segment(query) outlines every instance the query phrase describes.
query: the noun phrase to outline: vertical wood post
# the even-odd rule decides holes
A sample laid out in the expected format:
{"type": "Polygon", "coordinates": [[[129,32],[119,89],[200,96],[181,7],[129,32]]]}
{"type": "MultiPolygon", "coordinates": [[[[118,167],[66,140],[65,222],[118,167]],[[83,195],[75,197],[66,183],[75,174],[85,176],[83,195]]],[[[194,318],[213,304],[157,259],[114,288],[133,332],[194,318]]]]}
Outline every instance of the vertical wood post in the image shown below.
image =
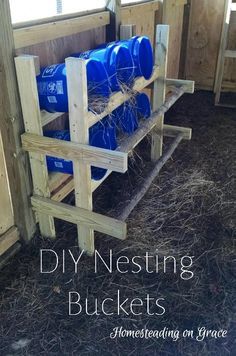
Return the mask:
{"type": "MultiPolygon", "coordinates": [[[[169,25],[157,25],[156,30],[155,58],[155,64],[159,66],[159,75],[158,79],[154,82],[153,101],[153,111],[155,111],[165,102],[166,88],[166,83],[165,83],[167,71],[168,46],[169,32],[169,25]]],[[[151,159],[154,161],[158,160],[162,156],[163,136],[164,115],[163,115],[158,125],[157,124],[152,133],[151,159]]]]}
{"type": "Polygon", "coordinates": [[[109,42],[117,40],[119,40],[120,36],[121,15],[121,0],[107,0],[106,8],[110,13],[110,24],[106,26],[106,41],[109,42]]]}
{"type": "MultiPolygon", "coordinates": [[[[88,110],[88,98],[87,85],[86,64],[86,60],[75,58],[67,58],[66,60],[67,82],[69,106],[69,116],[71,141],[83,144],[89,144],[88,110]]],[[[74,161],[73,164],[74,182],[75,192],[75,200],[76,206],[92,211],[92,195],[91,172],[91,166],[82,162],[78,162],[74,161]]],[[[84,250],[91,256],[94,252],[94,231],[86,226],[79,225],[78,228],[78,237],[79,247],[84,250]]]]}
{"type": "Polygon", "coordinates": [[[27,154],[21,150],[20,135],[24,132],[24,128],[18,91],[14,63],[14,48],[13,33],[11,21],[9,1],[6,0],[0,2],[0,127],[2,138],[11,194],[12,199],[15,225],[18,227],[21,235],[25,240],[29,240],[32,236],[35,230],[36,225],[30,204],[29,197],[31,193],[32,187],[30,179],[30,172],[27,154]]]}
{"type": "MultiPolygon", "coordinates": [[[[36,77],[36,72],[35,63],[37,63],[38,57],[30,56],[20,56],[15,58],[16,68],[22,108],[26,132],[43,135],[38,95],[36,77]]],[[[36,153],[30,153],[30,161],[34,192],[37,195],[44,197],[50,197],[50,191],[48,181],[48,173],[46,161],[46,156],[36,153]]],[[[54,218],[43,214],[38,214],[40,231],[43,236],[54,238],[55,235],[54,218]]]]}
{"type": "Polygon", "coordinates": [[[125,40],[131,38],[133,36],[135,36],[136,32],[136,25],[129,24],[131,25],[120,25],[120,38],[121,40],[125,40]]]}

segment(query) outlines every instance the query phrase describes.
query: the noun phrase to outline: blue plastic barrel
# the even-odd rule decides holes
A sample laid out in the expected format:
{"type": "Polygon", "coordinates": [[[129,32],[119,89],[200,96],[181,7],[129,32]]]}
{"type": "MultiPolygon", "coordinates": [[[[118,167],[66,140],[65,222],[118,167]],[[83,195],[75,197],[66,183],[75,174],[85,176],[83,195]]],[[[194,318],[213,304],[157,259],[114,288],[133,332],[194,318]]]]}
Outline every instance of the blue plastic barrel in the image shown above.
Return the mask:
{"type": "MultiPolygon", "coordinates": [[[[89,137],[89,142],[91,146],[109,149],[114,150],[117,148],[116,133],[115,127],[111,125],[110,126],[106,120],[103,121],[105,122],[97,124],[90,128],[89,137]]],[[[54,172],[58,172],[70,174],[73,174],[73,166],[72,161],[61,158],[46,156],[47,162],[48,170],[54,172]]],[[[70,141],[70,134],[68,130],[55,130],[51,131],[45,131],[44,134],[45,136],[67,141],[70,141]]],[[[91,175],[92,179],[96,180],[100,180],[105,175],[107,170],[102,168],[91,166],[91,175]]]]}
{"type": "Polygon", "coordinates": [[[121,46],[124,47],[128,48],[132,56],[135,68],[134,69],[134,77],[137,77],[142,76],[146,79],[149,79],[151,77],[153,70],[153,52],[151,43],[148,37],[144,36],[135,36],[128,40],[117,41],[116,44],[121,46]]]}
{"type": "MultiPolygon", "coordinates": [[[[66,70],[65,63],[60,64],[55,64],[41,69],[40,73],[37,77],[37,82],[38,92],[39,96],[40,108],[46,110],[50,112],[68,112],[68,96],[67,91],[66,70]]],[[[103,63],[96,59],[91,59],[87,61],[86,70],[87,68],[88,92],[89,96],[99,96],[108,97],[110,94],[109,83],[107,73],[103,63]]]]}
{"type": "Polygon", "coordinates": [[[136,96],[127,101],[116,109],[113,112],[111,117],[114,122],[114,124],[124,132],[129,134],[129,135],[133,133],[138,127],[138,120],[142,118],[146,118],[150,117],[151,113],[151,109],[149,97],[144,93],[138,93],[136,96]]]}
{"type": "Polygon", "coordinates": [[[92,58],[101,61],[104,65],[107,71],[109,79],[110,87],[111,91],[117,91],[121,89],[121,85],[125,83],[125,84],[129,85],[132,81],[134,77],[134,65],[132,57],[129,50],[126,46],[120,46],[114,43],[103,45],[95,49],[91,50],[81,53],[75,53],[70,55],[72,56],[80,58],[88,59],[92,58]]]}

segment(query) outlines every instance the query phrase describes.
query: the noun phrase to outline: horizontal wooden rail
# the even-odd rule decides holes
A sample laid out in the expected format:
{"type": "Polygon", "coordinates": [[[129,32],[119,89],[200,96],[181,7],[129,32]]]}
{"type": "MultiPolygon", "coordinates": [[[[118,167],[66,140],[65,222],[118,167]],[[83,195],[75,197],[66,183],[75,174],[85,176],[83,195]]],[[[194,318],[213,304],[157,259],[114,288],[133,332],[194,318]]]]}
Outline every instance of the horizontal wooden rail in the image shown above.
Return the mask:
{"type": "Polygon", "coordinates": [[[94,230],[117,238],[123,240],[126,238],[127,230],[125,223],[113,218],[107,217],[103,215],[93,212],[87,210],[82,208],[71,206],[70,205],[53,201],[48,198],[33,196],[31,199],[32,206],[34,211],[51,216],[69,222],[86,226],[94,230]]]}
{"type": "Polygon", "coordinates": [[[101,120],[106,116],[112,113],[112,111],[116,109],[117,108],[134,95],[134,92],[139,92],[149,85],[158,78],[159,72],[159,67],[155,66],[153,70],[153,74],[149,80],[147,80],[143,77],[137,78],[132,88],[129,93],[124,93],[120,91],[112,95],[111,96],[109,101],[104,111],[100,114],[95,114],[91,112],[89,112],[88,117],[89,125],[90,127],[101,120]]]}
{"type": "Polygon", "coordinates": [[[28,46],[62,37],[71,35],[93,29],[102,26],[107,26],[110,22],[110,15],[108,11],[98,13],[85,16],[81,16],[74,18],[64,20],[60,20],[48,23],[16,29],[13,31],[15,47],[16,49],[28,46]]]}
{"type": "Polygon", "coordinates": [[[192,130],[191,128],[175,126],[171,125],[164,124],[163,129],[163,135],[169,137],[175,137],[177,134],[182,133],[183,135],[183,139],[186,140],[191,140],[192,136],[192,130]]]}
{"type": "MultiPolygon", "coordinates": [[[[131,98],[135,92],[139,92],[154,82],[158,78],[159,72],[159,67],[155,66],[151,77],[148,81],[142,77],[138,78],[135,82],[130,92],[131,93],[124,93],[120,91],[112,94],[106,107],[104,111],[100,114],[95,114],[89,111],[88,118],[90,127],[108,115],[114,110],[121,105],[127,100],[131,98]]],[[[182,87],[184,88],[185,93],[194,93],[194,81],[186,80],[170,79],[166,79],[167,86],[182,87]]],[[[42,126],[44,126],[62,115],[64,113],[49,113],[45,111],[41,111],[42,126]]]]}
{"type": "Polygon", "coordinates": [[[166,81],[166,85],[169,86],[180,87],[180,86],[184,88],[185,92],[186,93],[190,93],[190,94],[194,93],[194,81],[189,80],[173,79],[167,78],[166,81]]]}
{"type": "Polygon", "coordinates": [[[128,158],[126,153],[119,152],[110,150],[77,143],[65,141],[53,138],[46,137],[34,134],[25,133],[21,136],[22,140],[23,149],[27,151],[67,159],[81,161],[88,164],[122,173],[127,172],[127,162],[128,158]]]}

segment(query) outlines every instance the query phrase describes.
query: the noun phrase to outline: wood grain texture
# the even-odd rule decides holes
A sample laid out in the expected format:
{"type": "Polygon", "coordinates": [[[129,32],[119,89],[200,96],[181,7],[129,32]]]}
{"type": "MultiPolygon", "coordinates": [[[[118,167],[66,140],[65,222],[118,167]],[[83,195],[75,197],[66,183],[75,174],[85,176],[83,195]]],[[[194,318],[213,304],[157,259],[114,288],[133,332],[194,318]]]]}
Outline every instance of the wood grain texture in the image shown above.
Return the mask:
{"type": "Polygon", "coordinates": [[[195,81],[198,88],[207,89],[213,89],[218,53],[220,42],[220,37],[223,20],[224,8],[224,1],[220,0],[200,0],[191,2],[190,17],[187,49],[186,56],[187,54],[185,73],[186,78],[195,81]]]}
{"type": "Polygon", "coordinates": [[[55,202],[49,199],[35,196],[31,198],[32,207],[38,212],[44,214],[51,215],[57,218],[86,227],[93,231],[94,230],[104,233],[122,240],[126,238],[126,224],[120,221],[82,208],[76,207],[71,206],[67,204],[55,202]]]}
{"type": "Polygon", "coordinates": [[[186,4],[186,0],[182,1],[172,0],[162,0],[162,7],[160,4],[160,11],[162,11],[162,21],[161,23],[169,25],[169,40],[168,55],[167,76],[174,78],[178,78],[179,72],[180,55],[182,38],[183,19],[184,9],[184,5],[186,4]]]}
{"type": "MultiPolygon", "coordinates": [[[[168,57],[168,52],[169,30],[169,25],[157,25],[156,30],[155,58],[155,63],[159,68],[159,76],[154,83],[153,98],[153,111],[156,111],[165,103],[166,89],[167,61],[168,57]]],[[[154,129],[152,133],[151,157],[152,161],[158,160],[162,155],[163,137],[162,132],[164,121],[164,115],[162,115],[158,123],[154,129]]]]}
{"type": "MultiPolygon", "coordinates": [[[[15,58],[16,69],[22,109],[25,127],[26,132],[39,135],[43,135],[43,132],[41,122],[41,114],[39,106],[39,102],[37,88],[35,68],[35,60],[33,56],[20,56],[15,58]]],[[[38,153],[30,153],[30,163],[33,182],[33,189],[35,194],[46,197],[50,197],[50,192],[48,184],[48,173],[46,161],[46,157],[38,153]]],[[[39,221],[40,231],[43,236],[54,238],[55,236],[55,230],[54,221],[52,217],[44,215],[38,215],[39,221]]]]}
{"type": "Polygon", "coordinates": [[[3,146],[1,134],[0,135],[0,235],[7,231],[10,227],[14,225],[13,210],[12,206],[10,189],[9,184],[8,176],[6,166],[5,157],[3,149],[3,146]]]}
{"type": "Polygon", "coordinates": [[[109,11],[100,13],[63,20],[59,20],[54,22],[36,25],[28,27],[24,27],[20,29],[15,29],[13,33],[14,37],[15,48],[20,48],[33,45],[44,42],[45,39],[50,40],[54,40],[61,37],[68,36],[81,32],[84,32],[100,26],[104,26],[109,24],[110,20],[109,11]]]}
{"type": "Polygon", "coordinates": [[[136,26],[136,35],[145,35],[149,37],[153,46],[154,42],[155,20],[155,14],[159,7],[158,1],[154,1],[146,3],[139,4],[126,6],[122,7],[121,12],[121,24],[125,25],[125,24],[129,25],[131,24],[136,26]]]}
{"type": "MultiPolygon", "coordinates": [[[[70,136],[72,141],[83,144],[89,145],[88,107],[87,81],[86,68],[86,61],[78,58],[66,58],[67,84],[68,88],[69,108],[70,136]]],[[[78,161],[77,163],[73,162],[74,183],[75,191],[75,203],[77,207],[83,208],[91,212],[93,208],[92,196],[91,177],[91,166],[83,162],[78,161]]],[[[80,248],[85,250],[89,255],[93,255],[95,247],[94,246],[94,230],[86,226],[82,226],[78,225],[78,241],[80,248]]]]}
{"type": "Polygon", "coordinates": [[[13,59],[14,51],[13,34],[11,22],[9,1],[0,1],[0,128],[3,144],[12,199],[14,215],[14,223],[18,228],[22,236],[27,242],[33,235],[36,227],[32,211],[28,199],[32,190],[32,186],[30,178],[29,164],[27,154],[23,153],[21,147],[20,136],[24,131],[23,121],[15,71],[14,58],[13,59]]]}
{"type": "Polygon", "coordinates": [[[110,150],[78,143],[65,141],[29,133],[26,133],[21,136],[22,140],[23,149],[30,152],[39,153],[45,155],[53,156],[70,160],[79,161],[83,163],[91,165],[95,165],[100,168],[109,169],[117,172],[124,173],[127,171],[127,154],[110,150]]]}

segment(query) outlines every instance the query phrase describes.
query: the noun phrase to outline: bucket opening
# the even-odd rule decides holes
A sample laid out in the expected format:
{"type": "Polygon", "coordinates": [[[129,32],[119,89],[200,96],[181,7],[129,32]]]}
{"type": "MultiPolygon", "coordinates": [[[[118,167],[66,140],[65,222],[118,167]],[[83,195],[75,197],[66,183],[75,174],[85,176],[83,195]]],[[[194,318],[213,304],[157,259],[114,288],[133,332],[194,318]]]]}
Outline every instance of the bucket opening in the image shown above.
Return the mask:
{"type": "Polygon", "coordinates": [[[134,65],[131,54],[130,53],[128,49],[129,48],[119,46],[117,47],[116,64],[116,68],[117,78],[120,85],[122,88],[122,85],[129,85],[133,82],[134,76],[134,65]]]}
{"type": "Polygon", "coordinates": [[[153,69],[153,52],[152,47],[150,41],[147,37],[141,37],[139,40],[139,67],[141,75],[146,79],[148,79],[151,77],[153,69]]]}

